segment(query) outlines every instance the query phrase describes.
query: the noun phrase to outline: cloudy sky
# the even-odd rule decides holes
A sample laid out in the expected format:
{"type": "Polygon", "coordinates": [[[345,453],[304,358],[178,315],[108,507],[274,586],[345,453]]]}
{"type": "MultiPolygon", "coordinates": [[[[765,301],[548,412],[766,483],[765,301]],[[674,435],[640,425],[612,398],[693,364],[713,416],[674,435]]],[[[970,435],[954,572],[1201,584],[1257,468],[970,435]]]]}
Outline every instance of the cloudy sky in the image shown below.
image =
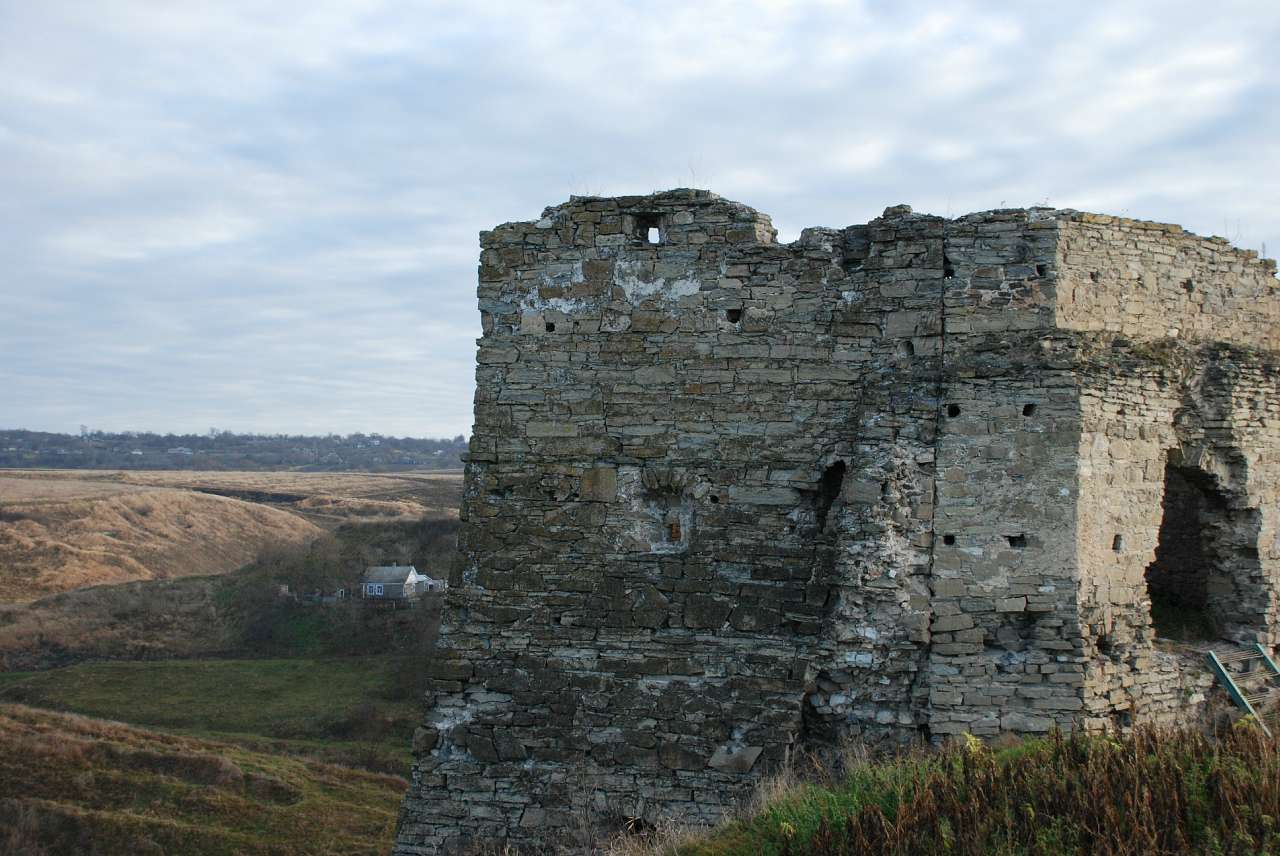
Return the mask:
{"type": "Polygon", "coordinates": [[[636,193],[677,186],[706,187],[770,213],[786,241],[804,226],[862,223],[895,202],[945,216],[994,207],[1050,204],[1173,222],[1276,256],[1280,238],[1280,4],[1267,2],[1040,3],[936,2],[427,2],[0,1],[0,428],[192,431],[351,432],[436,436],[469,432],[477,316],[473,300],[478,231],[507,220],[528,219],[572,194],[636,193]]]}

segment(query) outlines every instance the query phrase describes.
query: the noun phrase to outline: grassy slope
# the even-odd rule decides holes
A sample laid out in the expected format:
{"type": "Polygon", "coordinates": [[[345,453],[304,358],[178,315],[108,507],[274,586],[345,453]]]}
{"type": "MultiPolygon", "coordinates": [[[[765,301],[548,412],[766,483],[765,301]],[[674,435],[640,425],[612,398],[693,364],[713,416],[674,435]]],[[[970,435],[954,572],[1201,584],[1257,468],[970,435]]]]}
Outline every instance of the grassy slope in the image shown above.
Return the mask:
{"type": "MultiPolygon", "coordinates": [[[[48,670],[0,672],[0,703],[17,702],[124,721],[171,733],[147,732],[146,741],[189,747],[198,757],[175,783],[166,769],[190,766],[150,747],[121,761],[107,732],[143,733],[135,728],[102,722],[67,741],[1,733],[0,794],[0,854],[69,853],[385,852],[404,784],[402,779],[325,766],[320,760],[399,776],[407,773],[412,730],[419,723],[423,661],[430,655],[439,613],[429,605],[410,611],[367,610],[354,603],[319,609],[275,597],[278,582],[287,582],[297,592],[333,586],[329,576],[389,557],[446,573],[453,558],[454,520],[346,526],[306,550],[267,555],[235,575],[97,587],[61,594],[27,606],[0,607],[0,667],[48,670]],[[279,807],[276,779],[292,782],[300,777],[305,800],[279,807]],[[45,758],[55,742],[77,756],[45,758]],[[232,786],[183,778],[227,776],[232,786]],[[163,659],[220,654],[238,659],[163,659]],[[361,821],[349,822],[353,812],[368,810],[361,821]]],[[[23,716],[61,724],[60,714],[26,709],[23,716]]],[[[67,731],[65,723],[46,730],[67,731]]]]}
{"type": "Polygon", "coordinates": [[[1214,740],[1197,732],[1143,731],[1127,737],[1049,737],[995,752],[976,741],[932,755],[917,754],[886,762],[854,764],[843,778],[823,784],[788,782],[777,786],[749,816],[702,835],[670,841],[646,851],[685,856],[783,856],[787,854],[1013,854],[1280,853],[1280,742],[1243,722],[1214,740]]]}
{"type": "Polygon", "coordinates": [[[82,483],[0,478],[0,602],[28,602],[47,595],[95,585],[231,572],[254,560],[260,551],[271,545],[305,545],[320,536],[324,531],[296,514],[263,505],[190,491],[119,486],[115,495],[92,495],[103,485],[89,483],[90,495],[79,498],[73,490],[66,499],[54,489],[49,498],[27,498],[32,492],[16,493],[10,485],[64,488],[82,483]]]}
{"type": "Polygon", "coordinates": [[[407,770],[409,741],[420,714],[419,705],[411,698],[394,699],[395,662],[383,657],[352,657],[339,659],[213,660],[84,663],[62,669],[30,673],[0,673],[0,701],[16,702],[199,735],[237,736],[260,748],[311,753],[387,771],[407,770]]]}
{"type": "Polygon", "coordinates": [[[425,654],[432,645],[436,616],[410,618],[405,614],[368,614],[350,601],[341,608],[312,609],[282,601],[275,593],[282,582],[298,593],[353,585],[361,567],[384,561],[408,562],[437,576],[449,576],[456,561],[456,519],[348,525],[304,548],[264,551],[257,561],[233,574],[99,586],[59,594],[25,605],[0,604],[0,671],[27,671],[62,666],[85,659],[146,660],[219,656],[302,657],[359,655],[383,652],[425,654]]]}
{"type": "Polygon", "coordinates": [[[389,848],[404,781],[395,777],[360,772],[317,762],[251,752],[237,745],[164,734],[110,722],[10,705],[0,705],[0,854],[125,853],[243,854],[375,854],[389,848]]]}

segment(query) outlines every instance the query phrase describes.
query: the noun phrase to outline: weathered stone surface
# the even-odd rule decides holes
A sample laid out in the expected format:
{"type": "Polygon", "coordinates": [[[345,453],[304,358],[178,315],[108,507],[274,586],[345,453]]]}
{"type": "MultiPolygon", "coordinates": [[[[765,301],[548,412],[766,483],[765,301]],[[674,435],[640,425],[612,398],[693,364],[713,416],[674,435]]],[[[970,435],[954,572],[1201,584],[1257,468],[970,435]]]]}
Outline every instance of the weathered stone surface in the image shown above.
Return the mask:
{"type": "Polygon", "coordinates": [[[1276,643],[1280,565],[1280,306],[1274,263],[1173,227],[1051,209],[989,211],[948,221],[895,206],[868,225],[806,230],[793,245],[777,245],[767,216],[704,191],[682,190],[642,197],[580,198],[482,234],[478,300],[483,324],[461,546],[467,565],[448,593],[440,654],[429,662],[428,712],[414,740],[414,779],[401,810],[397,854],[438,853],[493,839],[535,844],[566,839],[585,816],[713,821],[796,748],[821,751],[847,738],[886,747],[922,739],[1187,719],[1211,683],[1196,657],[1182,658],[1155,647],[1149,596],[1193,589],[1226,641],[1276,643]]]}
{"type": "Polygon", "coordinates": [[[746,746],[735,750],[724,748],[718,749],[708,762],[708,766],[713,767],[724,772],[735,773],[746,773],[750,771],[763,750],[761,746],[746,746]]]}

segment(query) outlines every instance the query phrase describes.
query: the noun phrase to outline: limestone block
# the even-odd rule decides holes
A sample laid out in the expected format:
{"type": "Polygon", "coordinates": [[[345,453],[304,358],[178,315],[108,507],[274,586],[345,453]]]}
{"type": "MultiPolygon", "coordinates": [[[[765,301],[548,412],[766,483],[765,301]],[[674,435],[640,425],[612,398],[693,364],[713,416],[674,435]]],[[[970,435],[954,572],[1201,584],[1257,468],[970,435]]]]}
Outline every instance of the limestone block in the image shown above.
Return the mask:
{"type": "Polygon", "coordinates": [[[724,747],[718,748],[707,763],[708,766],[727,773],[746,773],[750,771],[763,751],[763,747],[757,746],[745,746],[735,749],[724,747]]]}

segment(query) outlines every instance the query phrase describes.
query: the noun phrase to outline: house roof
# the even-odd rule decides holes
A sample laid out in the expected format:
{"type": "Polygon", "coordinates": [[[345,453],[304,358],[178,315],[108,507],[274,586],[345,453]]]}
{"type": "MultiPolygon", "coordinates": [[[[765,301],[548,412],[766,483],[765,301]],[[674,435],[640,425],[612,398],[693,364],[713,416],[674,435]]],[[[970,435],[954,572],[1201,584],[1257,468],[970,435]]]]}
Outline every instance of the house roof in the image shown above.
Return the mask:
{"type": "Polygon", "coordinates": [[[364,582],[383,583],[403,583],[411,574],[417,574],[415,566],[394,566],[375,566],[367,568],[362,578],[364,582]]]}

